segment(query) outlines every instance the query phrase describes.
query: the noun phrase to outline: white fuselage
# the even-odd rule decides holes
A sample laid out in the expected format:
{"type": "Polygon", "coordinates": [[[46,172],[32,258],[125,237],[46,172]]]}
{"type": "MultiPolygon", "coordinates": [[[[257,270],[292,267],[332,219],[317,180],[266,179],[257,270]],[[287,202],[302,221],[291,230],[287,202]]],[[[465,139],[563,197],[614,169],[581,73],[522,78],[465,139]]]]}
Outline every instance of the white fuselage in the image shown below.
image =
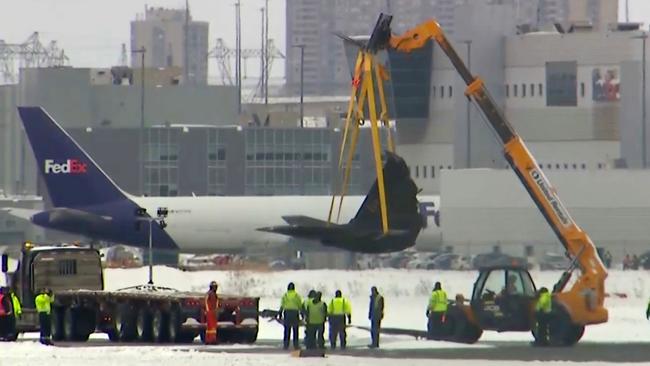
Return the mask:
{"type": "MultiPolygon", "coordinates": [[[[259,231],[255,229],[286,224],[281,216],[294,215],[303,215],[327,221],[331,200],[331,196],[289,196],[213,197],[209,196],[193,197],[138,197],[130,196],[132,200],[141,207],[146,208],[148,213],[155,215],[159,207],[166,207],[169,213],[165,221],[167,225],[166,230],[179,247],[182,252],[194,253],[228,251],[238,251],[254,246],[268,247],[287,244],[288,236],[259,231]]],[[[417,240],[416,249],[427,250],[440,244],[441,236],[439,228],[434,222],[433,218],[429,218],[427,227],[423,229],[417,240]]],[[[363,196],[344,197],[339,223],[346,223],[355,216],[364,198],[363,196]]],[[[422,202],[432,202],[437,211],[440,203],[439,196],[422,196],[417,198],[422,202]]],[[[337,212],[335,208],[333,216],[334,223],[337,212]]]]}

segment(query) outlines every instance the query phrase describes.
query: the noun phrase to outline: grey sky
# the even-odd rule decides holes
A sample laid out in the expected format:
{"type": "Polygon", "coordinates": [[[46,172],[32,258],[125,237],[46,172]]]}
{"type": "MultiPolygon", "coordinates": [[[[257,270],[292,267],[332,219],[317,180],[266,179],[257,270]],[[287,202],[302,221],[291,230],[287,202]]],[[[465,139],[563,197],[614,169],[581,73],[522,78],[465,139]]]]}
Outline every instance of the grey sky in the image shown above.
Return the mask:
{"type": "MultiPolygon", "coordinates": [[[[0,0],[1,10],[0,15],[0,38],[10,43],[18,43],[24,41],[33,31],[40,31],[43,41],[58,40],[60,47],[65,49],[74,66],[84,66],[105,67],[117,64],[119,59],[121,43],[129,43],[130,21],[134,19],[137,13],[143,13],[145,5],[183,8],[185,0],[0,0]]],[[[190,0],[190,6],[194,20],[210,21],[210,45],[219,37],[225,38],[229,45],[234,46],[234,0],[190,0]]],[[[244,48],[256,48],[260,46],[260,9],[264,4],[264,0],[242,0],[242,22],[243,36],[242,43],[244,48]]],[[[285,33],[284,24],[285,0],[269,0],[270,18],[269,33],[281,50],[285,49],[285,33]]],[[[630,12],[630,21],[643,22],[645,30],[650,22],[650,0],[629,0],[630,12]]],[[[273,66],[272,75],[279,76],[283,74],[283,63],[279,62],[273,66]]],[[[249,75],[257,75],[257,66],[252,61],[249,66],[249,75]]],[[[624,5],[626,0],[621,0],[619,17],[622,21],[625,16],[624,5]]],[[[217,73],[211,64],[211,74],[217,73]]]]}

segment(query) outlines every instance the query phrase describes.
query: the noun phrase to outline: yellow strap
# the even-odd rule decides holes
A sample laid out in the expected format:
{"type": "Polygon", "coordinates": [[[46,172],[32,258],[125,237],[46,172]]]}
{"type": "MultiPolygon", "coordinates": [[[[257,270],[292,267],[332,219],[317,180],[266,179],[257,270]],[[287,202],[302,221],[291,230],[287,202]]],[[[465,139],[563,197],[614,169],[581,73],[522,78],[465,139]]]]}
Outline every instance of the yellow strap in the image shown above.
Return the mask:
{"type": "Polygon", "coordinates": [[[381,217],[382,228],[385,235],[388,231],[388,225],[387,208],[381,156],[381,150],[376,107],[375,96],[373,88],[372,61],[372,57],[369,53],[364,62],[364,71],[363,90],[368,96],[368,106],[370,117],[373,148],[378,187],[379,198],[381,217]]]}

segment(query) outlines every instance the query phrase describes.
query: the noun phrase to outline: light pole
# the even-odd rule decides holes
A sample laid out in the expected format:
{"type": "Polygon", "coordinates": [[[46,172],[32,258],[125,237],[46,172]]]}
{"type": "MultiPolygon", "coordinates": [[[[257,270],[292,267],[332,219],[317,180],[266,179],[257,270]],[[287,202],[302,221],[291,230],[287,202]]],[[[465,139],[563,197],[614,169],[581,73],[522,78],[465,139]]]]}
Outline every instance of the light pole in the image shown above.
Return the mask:
{"type": "Polygon", "coordinates": [[[143,146],[145,122],[145,110],[144,112],[145,104],[145,60],[146,48],[143,46],[138,49],[130,51],[134,54],[141,54],[141,84],[140,107],[140,118],[139,141],[139,155],[138,180],[138,190],[142,195],[143,191],[143,171],[144,157],[143,146]]]}
{"type": "Polygon", "coordinates": [[[147,210],[143,208],[136,209],[136,220],[143,221],[148,221],[149,226],[148,237],[148,262],[149,272],[148,285],[154,286],[152,285],[154,284],[153,279],[153,223],[157,222],[160,228],[163,229],[167,226],[166,222],[164,221],[168,214],[168,209],[165,207],[159,207],[157,210],[157,217],[152,217],[147,214],[147,210]]]}
{"type": "MultiPolygon", "coordinates": [[[[471,168],[471,133],[470,126],[470,101],[469,98],[466,102],[466,168],[471,168]]],[[[467,50],[467,66],[471,71],[471,48],[472,40],[467,40],[462,42],[462,43],[466,44],[467,50]]]]}
{"type": "Polygon", "coordinates": [[[642,40],[642,62],[641,66],[642,70],[642,84],[641,107],[641,139],[642,161],[641,159],[643,169],[647,168],[647,147],[646,124],[646,39],[648,38],[648,34],[644,32],[640,35],[631,38],[642,40]]]}
{"type": "Polygon", "coordinates": [[[299,45],[293,45],[292,47],[300,49],[300,127],[303,128],[304,126],[304,50],[307,45],[301,44],[299,45]]]}

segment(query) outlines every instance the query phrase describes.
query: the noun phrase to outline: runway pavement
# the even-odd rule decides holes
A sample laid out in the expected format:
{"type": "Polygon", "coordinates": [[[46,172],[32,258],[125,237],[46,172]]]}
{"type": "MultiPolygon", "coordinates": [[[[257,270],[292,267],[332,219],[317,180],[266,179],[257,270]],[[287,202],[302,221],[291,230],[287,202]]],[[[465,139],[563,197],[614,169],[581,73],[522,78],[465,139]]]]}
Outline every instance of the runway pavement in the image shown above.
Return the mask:
{"type": "MultiPolygon", "coordinates": [[[[432,342],[432,348],[426,348],[418,341],[418,348],[411,349],[403,347],[399,349],[390,349],[390,345],[386,345],[386,349],[369,349],[361,345],[353,345],[344,351],[337,350],[333,351],[327,350],[326,354],[344,355],[354,357],[401,359],[409,358],[414,359],[484,360],[523,361],[621,362],[650,362],[650,343],[599,343],[582,342],[573,347],[535,347],[526,342],[480,342],[476,347],[466,346],[455,348],[447,347],[443,348],[435,347],[434,341],[421,341],[432,342]]],[[[184,345],[167,345],[180,352],[189,351],[243,354],[277,354],[288,353],[279,347],[279,340],[260,340],[254,345],[232,345],[206,346],[199,343],[184,345]]],[[[58,342],[55,347],[88,347],[143,346],[164,346],[160,344],[114,343],[103,340],[93,340],[84,343],[70,342],[58,342]]]]}

